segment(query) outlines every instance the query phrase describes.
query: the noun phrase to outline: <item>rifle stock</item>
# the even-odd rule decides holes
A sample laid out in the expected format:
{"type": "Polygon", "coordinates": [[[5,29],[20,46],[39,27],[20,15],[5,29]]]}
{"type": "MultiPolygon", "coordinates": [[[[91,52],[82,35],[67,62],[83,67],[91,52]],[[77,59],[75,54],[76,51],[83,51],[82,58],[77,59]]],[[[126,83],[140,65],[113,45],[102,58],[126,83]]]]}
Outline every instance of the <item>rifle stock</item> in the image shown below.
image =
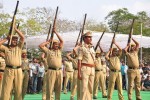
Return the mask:
{"type": "Polygon", "coordinates": [[[85,14],[84,19],[84,21],[82,26],[81,35],[80,42],[82,45],[84,31],[85,24],[86,20],[87,14],[85,14]]]}
{"type": "Polygon", "coordinates": [[[133,32],[133,28],[135,20],[134,18],[132,21],[132,22],[129,35],[127,44],[129,44],[131,41],[132,36],[133,32]]]}
{"type": "Polygon", "coordinates": [[[117,30],[118,30],[119,22],[118,22],[113,36],[112,41],[110,47],[111,49],[113,45],[113,41],[115,38],[117,30]]]}
{"type": "Polygon", "coordinates": [[[8,42],[8,45],[12,44],[11,43],[13,33],[15,24],[15,18],[17,11],[19,3],[19,2],[18,0],[16,6],[12,20],[11,25],[9,32],[10,38],[8,42]]]}
{"type": "Polygon", "coordinates": [[[51,39],[50,46],[51,49],[52,47],[54,34],[53,31],[55,27],[57,18],[58,12],[58,6],[56,9],[55,17],[53,23],[52,31],[50,39],[51,39]]]}
{"type": "Polygon", "coordinates": [[[105,32],[104,30],[102,34],[95,47],[95,51],[96,51],[98,47],[103,36],[105,32]]]}

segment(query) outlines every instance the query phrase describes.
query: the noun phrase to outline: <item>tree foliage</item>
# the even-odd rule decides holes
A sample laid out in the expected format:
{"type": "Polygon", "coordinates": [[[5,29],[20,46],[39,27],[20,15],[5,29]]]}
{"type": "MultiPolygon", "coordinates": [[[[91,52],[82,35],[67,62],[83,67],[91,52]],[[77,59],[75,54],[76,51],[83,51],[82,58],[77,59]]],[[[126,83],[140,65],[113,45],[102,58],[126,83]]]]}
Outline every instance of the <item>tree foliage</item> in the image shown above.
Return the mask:
{"type": "Polygon", "coordinates": [[[121,23],[119,25],[118,31],[124,34],[128,34],[130,30],[130,28],[132,21],[133,18],[136,19],[134,25],[134,34],[141,34],[141,24],[142,22],[143,31],[143,35],[150,36],[150,27],[149,29],[150,24],[148,23],[150,19],[150,18],[145,11],[143,11],[139,12],[135,15],[129,12],[127,8],[123,8],[121,9],[115,10],[110,12],[105,18],[108,22],[108,24],[111,30],[114,31],[115,29],[116,22],[117,22],[121,23]]]}

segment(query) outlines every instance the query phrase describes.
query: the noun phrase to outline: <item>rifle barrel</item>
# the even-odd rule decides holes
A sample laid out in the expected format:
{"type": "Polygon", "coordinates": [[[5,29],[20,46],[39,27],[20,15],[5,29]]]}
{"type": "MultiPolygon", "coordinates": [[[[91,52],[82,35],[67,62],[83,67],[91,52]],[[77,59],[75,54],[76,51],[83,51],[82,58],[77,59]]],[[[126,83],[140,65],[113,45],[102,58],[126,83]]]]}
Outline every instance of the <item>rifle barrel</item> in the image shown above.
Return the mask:
{"type": "Polygon", "coordinates": [[[110,47],[111,49],[113,45],[113,40],[115,39],[116,33],[118,30],[119,22],[117,22],[117,24],[113,37],[110,47]]]}
{"type": "Polygon", "coordinates": [[[86,20],[87,14],[85,14],[83,23],[82,27],[81,36],[80,43],[82,43],[84,31],[85,24],[86,20]]]}
{"type": "Polygon", "coordinates": [[[97,43],[96,48],[95,46],[95,51],[96,51],[98,47],[103,36],[105,32],[104,30],[100,38],[97,43]]]}

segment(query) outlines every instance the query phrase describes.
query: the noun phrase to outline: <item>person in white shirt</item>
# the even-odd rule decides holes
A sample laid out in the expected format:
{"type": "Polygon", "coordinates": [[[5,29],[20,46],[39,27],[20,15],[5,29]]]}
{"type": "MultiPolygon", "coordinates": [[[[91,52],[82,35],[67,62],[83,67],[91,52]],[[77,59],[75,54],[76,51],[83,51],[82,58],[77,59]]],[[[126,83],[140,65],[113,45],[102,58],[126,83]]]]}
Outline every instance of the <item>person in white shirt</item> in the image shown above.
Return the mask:
{"type": "Polygon", "coordinates": [[[40,66],[38,66],[38,70],[37,77],[38,75],[37,86],[37,93],[39,93],[42,89],[42,84],[45,71],[45,68],[43,62],[40,62],[40,66]]]}
{"type": "Polygon", "coordinates": [[[37,87],[37,82],[38,74],[37,76],[38,72],[38,68],[39,64],[37,63],[37,59],[35,58],[33,58],[33,62],[29,64],[30,69],[32,73],[31,75],[32,77],[32,83],[33,93],[36,93],[37,87]]]}

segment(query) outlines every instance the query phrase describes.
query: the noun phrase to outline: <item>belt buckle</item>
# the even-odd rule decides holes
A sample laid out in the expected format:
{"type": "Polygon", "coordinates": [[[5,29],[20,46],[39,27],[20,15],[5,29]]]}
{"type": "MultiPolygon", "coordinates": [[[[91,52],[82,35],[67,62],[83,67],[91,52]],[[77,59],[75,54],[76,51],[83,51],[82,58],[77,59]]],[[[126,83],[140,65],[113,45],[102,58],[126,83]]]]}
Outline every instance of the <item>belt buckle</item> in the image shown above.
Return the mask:
{"type": "Polygon", "coordinates": [[[59,70],[59,68],[56,68],[56,70],[59,70]]]}
{"type": "Polygon", "coordinates": [[[16,66],[12,66],[12,68],[16,69],[17,67],[16,66]]]}

